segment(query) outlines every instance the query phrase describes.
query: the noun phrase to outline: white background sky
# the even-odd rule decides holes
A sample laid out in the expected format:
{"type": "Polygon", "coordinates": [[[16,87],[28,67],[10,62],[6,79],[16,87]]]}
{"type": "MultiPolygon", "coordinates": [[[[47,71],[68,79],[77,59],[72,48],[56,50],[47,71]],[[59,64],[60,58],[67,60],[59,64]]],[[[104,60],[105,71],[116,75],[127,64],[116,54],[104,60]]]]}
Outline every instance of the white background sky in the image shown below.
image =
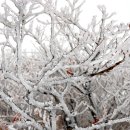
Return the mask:
{"type": "MultiPolygon", "coordinates": [[[[109,13],[115,12],[117,13],[115,17],[115,19],[119,21],[119,22],[123,22],[127,23],[130,22],[130,0],[85,0],[85,3],[83,7],[82,6],[83,13],[82,11],[81,18],[82,24],[86,25],[89,21],[90,22],[93,15],[99,15],[99,12],[97,8],[98,5],[105,5],[107,9],[108,14],[109,13]]],[[[64,5],[64,2],[62,2],[66,0],[58,0],[59,2],[61,1],[60,5],[61,4],[64,5]]],[[[0,4],[4,2],[5,0],[0,0],[0,4]]],[[[8,3],[9,0],[6,0],[7,3],[8,3]]],[[[81,1],[82,3],[82,0],[78,0],[81,1]]],[[[69,0],[71,1],[73,0],[69,0]]]]}
{"type": "MultiPolygon", "coordinates": [[[[118,21],[119,24],[121,22],[126,23],[130,23],[130,0],[85,0],[85,4],[83,5],[82,10],[83,11],[81,15],[81,19],[80,19],[82,24],[84,25],[82,26],[86,26],[91,20],[93,15],[100,15],[100,13],[97,7],[99,5],[105,5],[108,13],[116,12],[116,14],[113,18],[118,21]]],[[[64,5],[64,1],[66,0],[57,0],[61,2],[61,3],[59,4],[64,5]]],[[[84,0],[78,0],[82,2],[84,0]]],[[[69,0],[71,1],[73,0],[69,0]]]]}
{"type": "Polygon", "coordinates": [[[97,8],[97,5],[105,5],[108,13],[116,12],[116,14],[113,18],[119,22],[130,23],[130,0],[86,0],[86,2],[83,7],[83,11],[82,16],[81,18],[84,25],[85,25],[85,22],[89,21],[90,23],[92,16],[96,14],[97,16],[99,13],[99,12],[97,8]]]}
{"type": "MultiPolygon", "coordinates": [[[[99,5],[105,5],[108,13],[116,12],[116,14],[113,18],[115,21],[116,19],[119,24],[121,22],[126,23],[130,23],[130,0],[85,0],[85,3],[82,8],[82,12],[80,18],[80,22],[82,26],[87,27],[87,24],[92,21],[91,20],[93,15],[98,15],[96,16],[100,15],[100,12],[97,7],[99,5]]],[[[64,1],[66,0],[58,0],[59,3],[60,1],[61,6],[64,6],[64,1]]],[[[30,44],[30,48],[29,45],[29,44],[28,43],[28,47],[25,46],[24,48],[26,49],[27,48],[30,50],[32,49],[30,44]]],[[[0,0],[0,6],[4,1],[5,0],[0,0]]],[[[9,1],[10,0],[6,0],[7,4],[9,1]]],[[[82,0],[78,0],[81,1],[82,3],[82,0]]],[[[0,10],[1,12],[1,7],[0,10]]],[[[69,0],[71,1],[73,0],[69,0]]]]}

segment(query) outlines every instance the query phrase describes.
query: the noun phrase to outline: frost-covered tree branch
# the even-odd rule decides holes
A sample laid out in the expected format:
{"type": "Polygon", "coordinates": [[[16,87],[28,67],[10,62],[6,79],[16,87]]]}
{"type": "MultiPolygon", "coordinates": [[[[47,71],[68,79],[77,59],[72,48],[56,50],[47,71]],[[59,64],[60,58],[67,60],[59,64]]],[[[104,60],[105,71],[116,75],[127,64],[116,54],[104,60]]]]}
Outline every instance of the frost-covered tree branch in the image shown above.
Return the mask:
{"type": "Polygon", "coordinates": [[[45,129],[49,130],[70,129],[76,129],[74,130],[83,129],[90,130],[103,128],[106,129],[111,126],[114,130],[116,124],[127,122],[129,121],[128,114],[124,115],[125,111],[125,106],[128,110],[129,103],[130,103],[128,94],[129,90],[128,86],[128,79],[123,79],[128,76],[120,75],[120,76],[114,74],[120,72],[120,66],[124,65],[129,58],[129,49],[128,49],[130,37],[129,32],[129,26],[122,23],[118,25],[111,20],[113,14],[108,14],[104,6],[98,6],[99,10],[101,13],[101,18],[98,22],[97,16],[94,16],[91,22],[88,26],[88,28],[84,28],[80,23],[79,17],[81,12],[81,8],[85,1],[73,0],[74,1],[65,0],[65,4],[61,9],[57,0],[9,0],[14,8],[11,8],[7,2],[4,2],[1,7],[4,9],[4,13],[0,15],[2,25],[0,29],[0,35],[4,37],[4,40],[0,42],[1,52],[1,66],[0,71],[1,75],[0,80],[0,95],[3,101],[12,108],[15,113],[20,113],[24,120],[25,124],[20,120],[15,125],[12,121],[12,125],[20,128],[33,127],[40,130],[45,129]],[[33,42],[35,49],[35,53],[31,55],[24,54],[23,49],[24,44],[28,45],[28,42],[33,42]],[[26,40],[31,38],[31,41],[26,40]]]}

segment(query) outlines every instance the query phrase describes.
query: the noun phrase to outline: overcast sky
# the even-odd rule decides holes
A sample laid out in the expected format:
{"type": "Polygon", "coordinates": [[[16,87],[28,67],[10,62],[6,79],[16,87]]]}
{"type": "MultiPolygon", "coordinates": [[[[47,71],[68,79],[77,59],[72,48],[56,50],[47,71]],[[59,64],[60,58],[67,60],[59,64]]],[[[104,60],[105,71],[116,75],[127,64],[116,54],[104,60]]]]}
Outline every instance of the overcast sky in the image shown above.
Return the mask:
{"type": "MultiPolygon", "coordinates": [[[[97,8],[97,5],[105,5],[107,9],[108,13],[115,12],[117,13],[115,17],[115,19],[119,21],[120,22],[126,22],[124,23],[130,22],[130,0],[85,0],[85,3],[83,7],[82,8],[83,11],[81,17],[82,23],[85,24],[91,21],[92,16],[95,15],[99,15],[99,12],[97,8]]],[[[66,1],[64,0],[57,0],[60,2],[61,1],[61,5],[62,3],[64,6],[64,2],[62,1],[66,1]]],[[[4,1],[5,1],[5,0],[1,0],[0,0],[0,4],[4,1]]],[[[9,0],[8,0],[7,0],[6,1],[8,4],[9,0]]],[[[81,1],[83,0],[78,0],[81,1]]],[[[69,0],[71,1],[73,0],[69,0]]]]}
{"type": "MultiPolygon", "coordinates": [[[[105,5],[108,13],[116,12],[116,14],[113,18],[115,21],[116,19],[119,24],[121,22],[126,23],[130,23],[130,0],[85,0],[85,3],[82,8],[82,12],[80,18],[80,22],[82,26],[87,27],[87,25],[91,20],[93,15],[96,15],[100,17],[100,13],[101,14],[97,7],[99,5],[105,5]]],[[[64,1],[66,0],[58,0],[63,7],[64,5],[64,1]]],[[[4,0],[0,0],[0,4],[4,2],[4,0]]],[[[6,0],[7,4],[9,1],[10,0],[6,0]]],[[[82,0],[78,0],[81,1],[82,3],[82,0]]],[[[29,45],[30,47],[29,48],[32,46],[30,45],[29,45]]],[[[25,48],[26,50],[26,45],[25,48]]],[[[73,0],[69,0],[71,1],[73,0]]],[[[1,8],[0,10],[1,12],[1,8]]]]}
{"type": "Polygon", "coordinates": [[[97,5],[105,5],[107,9],[108,14],[109,13],[116,12],[116,14],[113,18],[119,22],[130,23],[130,0],[86,0],[86,2],[83,7],[83,12],[81,16],[81,18],[84,25],[88,20],[90,22],[93,15],[99,15],[99,12],[97,8],[97,5]]]}

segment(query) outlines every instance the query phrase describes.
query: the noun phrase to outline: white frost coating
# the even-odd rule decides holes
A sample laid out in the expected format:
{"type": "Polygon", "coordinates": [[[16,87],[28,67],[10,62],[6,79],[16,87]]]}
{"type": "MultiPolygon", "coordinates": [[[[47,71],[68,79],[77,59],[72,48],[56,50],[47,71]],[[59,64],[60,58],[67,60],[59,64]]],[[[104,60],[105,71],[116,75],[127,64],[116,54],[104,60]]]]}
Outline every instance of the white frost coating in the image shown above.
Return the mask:
{"type": "Polygon", "coordinates": [[[39,130],[47,129],[48,130],[66,127],[71,127],[76,130],[88,130],[99,129],[104,127],[129,121],[129,117],[123,118],[125,116],[129,116],[129,106],[130,102],[129,97],[129,80],[130,78],[129,71],[125,69],[121,70],[118,66],[123,65],[124,60],[129,60],[130,53],[129,48],[129,26],[122,23],[118,25],[115,24],[113,20],[110,20],[114,13],[108,14],[104,6],[98,6],[101,13],[101,18],[98,22],[97,17],[99,16],[94,16],[87,28],[82,27],[79,22],[81,7],[84,3],[79,0],[66,0],[66,2],[61,9],[57,7],[59,1],[55,0],[10,0],[15,7],[11,9],[9,4],[5,2],[2,6],[4,13],[0,15],[0,23],[2,23],[4,27],[0,29],[0,36],[5,36],[5,41],[0,43],[1,50],[0,71],[0,95],[2,100],[13,109],[14,113],[20,113],[24,118],[24,124],[22,121],[16,122],[18,128],[23,128],[27,127],[29,128],[34,127],[39,130]],[[22,48],[24,43],[28,44],[28,38],[31,38],[36,49],[36,52],[30,54],[23,52],[22,48]],[[56,121],[57,117],[61,118],[59,123],[56,121]],[[79,127],[85,125],[86,128],[81,128],[79,127]],[[118,120],[118,114],[122,118],[118,120]],[[40,110],[37,113],[33,110],[40,110]],[[104,123],[107,119],[109,123],[104,123]]]}
{"type": "Polygon", "coordinates": [[[74,130],[91,130],[103,128],[106,126],[112,126],[114,124],[125,122],[129,122],[130,121],[130,117],[128,117],[124,118],[115,120],[111,120],[107,122],[109,123],[102,123],[98,125],[93,125],[92,127],[84,128],[77,128],[74,130]]]}
{"type": "Polygon", "coordinates": [[[34,124],[35,128],[39,129],[40,130],[44,129],[36,122],[35,121],[34,119],[33,119],[25,113],[13,103],[11,98],[7,96],[4,92],[0,91],[0,94],[2,98],[8,105],[12,107],[13,110],[19,113],[24,117],[27,119],[28,119],[34,124]]]}

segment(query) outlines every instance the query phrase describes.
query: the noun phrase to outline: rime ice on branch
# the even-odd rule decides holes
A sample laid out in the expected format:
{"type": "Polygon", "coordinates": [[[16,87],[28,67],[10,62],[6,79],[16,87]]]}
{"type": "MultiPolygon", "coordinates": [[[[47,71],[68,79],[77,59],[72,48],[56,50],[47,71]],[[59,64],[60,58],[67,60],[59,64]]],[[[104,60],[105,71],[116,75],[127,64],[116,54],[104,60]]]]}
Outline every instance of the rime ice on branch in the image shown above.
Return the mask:
{"type": "MultiPolygon", "coordinates": [[[[99,10],[101,13],[101,19],[98,21],[95,15],[86,29],[80,25],[79,18],[81,12],[81,8],[84,3],[78,0],[65,0],[65,6],[59,9],[59,0],[9,0],[10,3],[4,2],[1,7],[5,10],[0,16],[0,21],[3,25],[0,29],[0,35],[4,37],[4,40],[0,42],[1,50],[1,66],[0,71],[1,75],[0,80],[0,95],[3,101],[11,107],[14,112],[21,115],[20,120],[12,123],[15,129],[19,128],[34,127],[39,130],[47,129],[48,130],[71,129],[80,130],[84,129],[93,130],[113,126],[118,123],[127,122],[130,120],[128,117],[126,118],[121,115],[119,117],[119,112],[125,113],[124,106],[128,107],[130,101],[125,99],[120,100],[119,94],[126,93],[119,86],[118,79],[114,81],[111,79],[112,82],[109,81],[109,75],[116,77],[113,72],[115,68],[118,68],[125,60],[129,58],[129,52],[128,48],[129,44],[129,26],[124,24],[117,25],[111,18],[114,14],[107,14],[105,6],[98,6],[99,10]],[[29,56],[23,52],[22,47],[26,42],[26,45],[30,42],[26,39],[31,39],[31,40],[36,48],[36,52],[29,56]],[[120,89],[113,94],[112,90],[117,91],[115,90],[120,89]],[[108,101],[111,106],[113,107],[107,106],[108,101]],[[116,87],[111,88],[112,85],[116,87]]],[[[121,83],[126,85],[124,79],[121,83]]]]}

